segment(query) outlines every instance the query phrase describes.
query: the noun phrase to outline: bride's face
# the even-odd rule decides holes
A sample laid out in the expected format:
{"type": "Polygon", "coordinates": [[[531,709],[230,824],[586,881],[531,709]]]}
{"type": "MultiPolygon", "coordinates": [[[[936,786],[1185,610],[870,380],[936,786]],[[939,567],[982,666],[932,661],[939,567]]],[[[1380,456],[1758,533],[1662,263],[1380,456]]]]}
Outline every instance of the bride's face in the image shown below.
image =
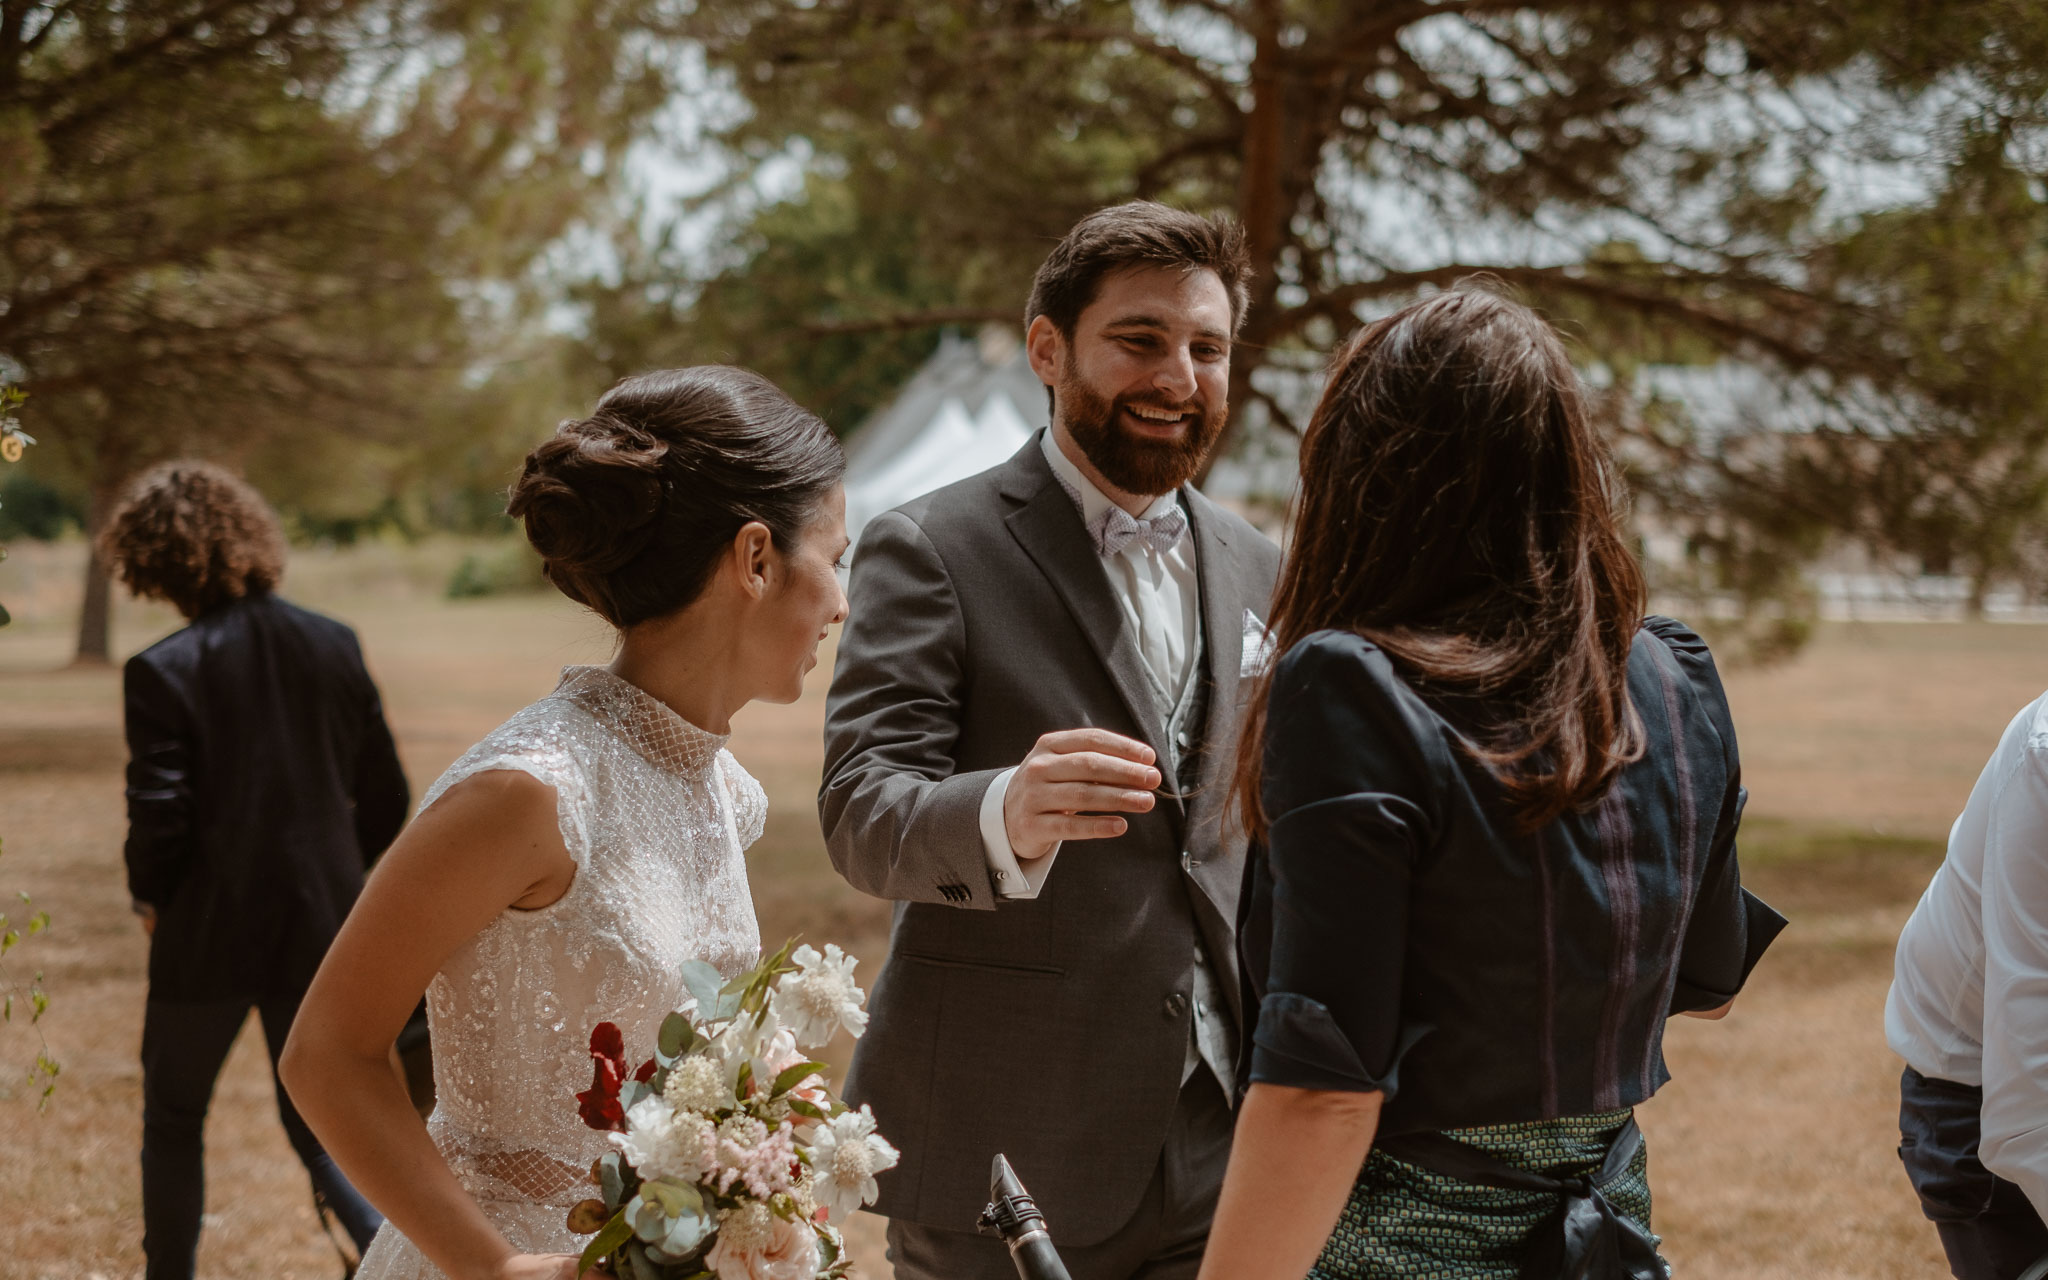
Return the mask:
{"type": "Polygon", "coordinates": [[[845,530],[844,489],[836,485],[822,500],[790,550],[776,553],[782,568],[757,617],[758,625],[749,640],[757,661],[757,697],[768,702],[791,703],[800,698],[804,677],[816,666],[818,650],[830,627],[844,620],[849,607],[840,583],[840,563],[850,545],[845,530]]]}

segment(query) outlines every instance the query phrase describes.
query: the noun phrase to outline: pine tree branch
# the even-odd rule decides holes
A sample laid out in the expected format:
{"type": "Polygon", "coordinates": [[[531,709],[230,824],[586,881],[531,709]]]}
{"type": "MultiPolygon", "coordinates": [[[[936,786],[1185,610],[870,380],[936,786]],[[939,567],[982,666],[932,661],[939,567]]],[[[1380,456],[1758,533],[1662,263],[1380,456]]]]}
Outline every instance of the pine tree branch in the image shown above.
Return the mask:
{"type": "Polygon", "coordinates": [[[1202,84],[1212,98],[1235,109],[1242,87],[1225,79],[1223,73],[1198,56],[1135,28],[1090,26],[1063,24],[1043,24],[1029,27],[997,27],[977,31],[972,39],[988,44],[1005,37],[1033,41],[1054,41],[1088,44],[1125,43],[1135,51],[1163,62],[1187,74],[1202,84]]]}
{"type": "Polygon", "coordinates": [[[898,332],[952,325],[992,323],[1015,324],[1019,318],[1019,310],[980,307],[934,308],[933,309],[888,316],[842,319],[822,319],[805,322],[801,331],[816,336],[893,332],[898,332]]]}
{"type": "MultiPolygon", "coordinates": [[[[1832,362],[1797,337],[1692,300],[1637,286],[1574,266],[1536,267],[1478,263],[1456,263],[1420,270],[1396,272],[1324,291],[1284,313],[1283,326],[1274,336],[1292,335],[1313,318],[1325,318],[1344,326],[1359,323],[1355,308],[1368,301],[1405,295],[1429,286],[1448,287],[1469,276],[1489,275],[1514,285],[1573,293],[1647,315],[1673,320],[1721,340],[1762,350],[1795,369],[1822,365],[1854,369],[1860,361],[1832,362]]],[[[1822,301],[1771,281],[1743,281],[1758,290],[1778,309],[1818,310],[1822,301]]],[[[1730,284],[1728,277],[1663,268],[1652,277],[1654,284],[1677,287],[1730,284]]]]}

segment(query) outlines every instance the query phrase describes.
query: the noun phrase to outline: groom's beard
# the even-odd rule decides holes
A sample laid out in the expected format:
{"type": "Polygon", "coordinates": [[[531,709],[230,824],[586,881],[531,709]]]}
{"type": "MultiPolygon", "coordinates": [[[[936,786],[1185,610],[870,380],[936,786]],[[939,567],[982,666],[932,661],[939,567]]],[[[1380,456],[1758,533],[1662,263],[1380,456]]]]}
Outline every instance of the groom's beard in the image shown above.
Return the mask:
{"type": "Polygon", "coordinates": [[[1193,401],[1174,403],[1158,395],[1105,398],[1093,390],[1069,367],[1061,378],[1056,391],[1060,412],[1072,437],[1103,477],[1119,490],[1136,495],[1162,495],[1173,491],[1196,476],[1227,421],[1227,406],[1193,401]],[[1176,439],[1157,440],[1135,434],[1126,426],[1122,415],[1130,404],[1191,413],[1176,439]]]}

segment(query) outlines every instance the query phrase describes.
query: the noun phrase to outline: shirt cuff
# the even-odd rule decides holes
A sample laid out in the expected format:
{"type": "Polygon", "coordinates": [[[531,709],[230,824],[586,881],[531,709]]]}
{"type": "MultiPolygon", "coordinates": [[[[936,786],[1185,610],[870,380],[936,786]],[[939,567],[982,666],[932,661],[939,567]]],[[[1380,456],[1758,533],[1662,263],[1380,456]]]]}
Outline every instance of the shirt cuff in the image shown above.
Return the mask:
{"type": "Polygon", "coordinates": [[[1004,819],[1004,805],[1008,785],[1016,770],[1013,766],[993,778],[983,798],[979,818],[985,856],[999,899],[1034,899],[1040,891],[1061,848],[1057,843],[1046,855],[1020,863],[1009,840],[1004,819]]]}

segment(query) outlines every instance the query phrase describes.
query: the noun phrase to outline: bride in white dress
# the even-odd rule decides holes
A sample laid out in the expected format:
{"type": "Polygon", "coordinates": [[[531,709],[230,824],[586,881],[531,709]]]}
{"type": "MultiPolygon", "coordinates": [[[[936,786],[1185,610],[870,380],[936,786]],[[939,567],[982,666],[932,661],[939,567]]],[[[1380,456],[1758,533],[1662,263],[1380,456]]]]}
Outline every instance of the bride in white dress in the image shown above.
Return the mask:
{"type": "Polygon", "coordinates": [[[679,966],[700,957],[730,976],[754,964],[760,945],[741,851],[760,835],[767,802],[760,787],[724,748],[731,715],[751,700],[795,701],[827,628],[846,613],[836,565],[846,548],[841,451],[826,426],[755,374],[711,365],[629,378],[531,453],[510,502],[559,588],[619,628],[618,657],[607,667],[569,667],[553,693],[521,711],[465,754],[428,791],[420,813],[380,862],[305,998],[280,1068],[294,1101],[345,1172],[388,1221],[364,1257],[360,1280],[573,1280],[583,1239],[566,1229],[567,1209],[591,1194],[587,1172],[607,1143],[578,1119],[575,1092],[590,1087],[589,1031],[605,1020],[624,1029],[630,1054],[649,1055],[660,1018],[686,1000],[679,966]],[[389,1047],[424,989],[432,1025],[437,1107],[423,1128],[388,1060],[389,1047]]]}

